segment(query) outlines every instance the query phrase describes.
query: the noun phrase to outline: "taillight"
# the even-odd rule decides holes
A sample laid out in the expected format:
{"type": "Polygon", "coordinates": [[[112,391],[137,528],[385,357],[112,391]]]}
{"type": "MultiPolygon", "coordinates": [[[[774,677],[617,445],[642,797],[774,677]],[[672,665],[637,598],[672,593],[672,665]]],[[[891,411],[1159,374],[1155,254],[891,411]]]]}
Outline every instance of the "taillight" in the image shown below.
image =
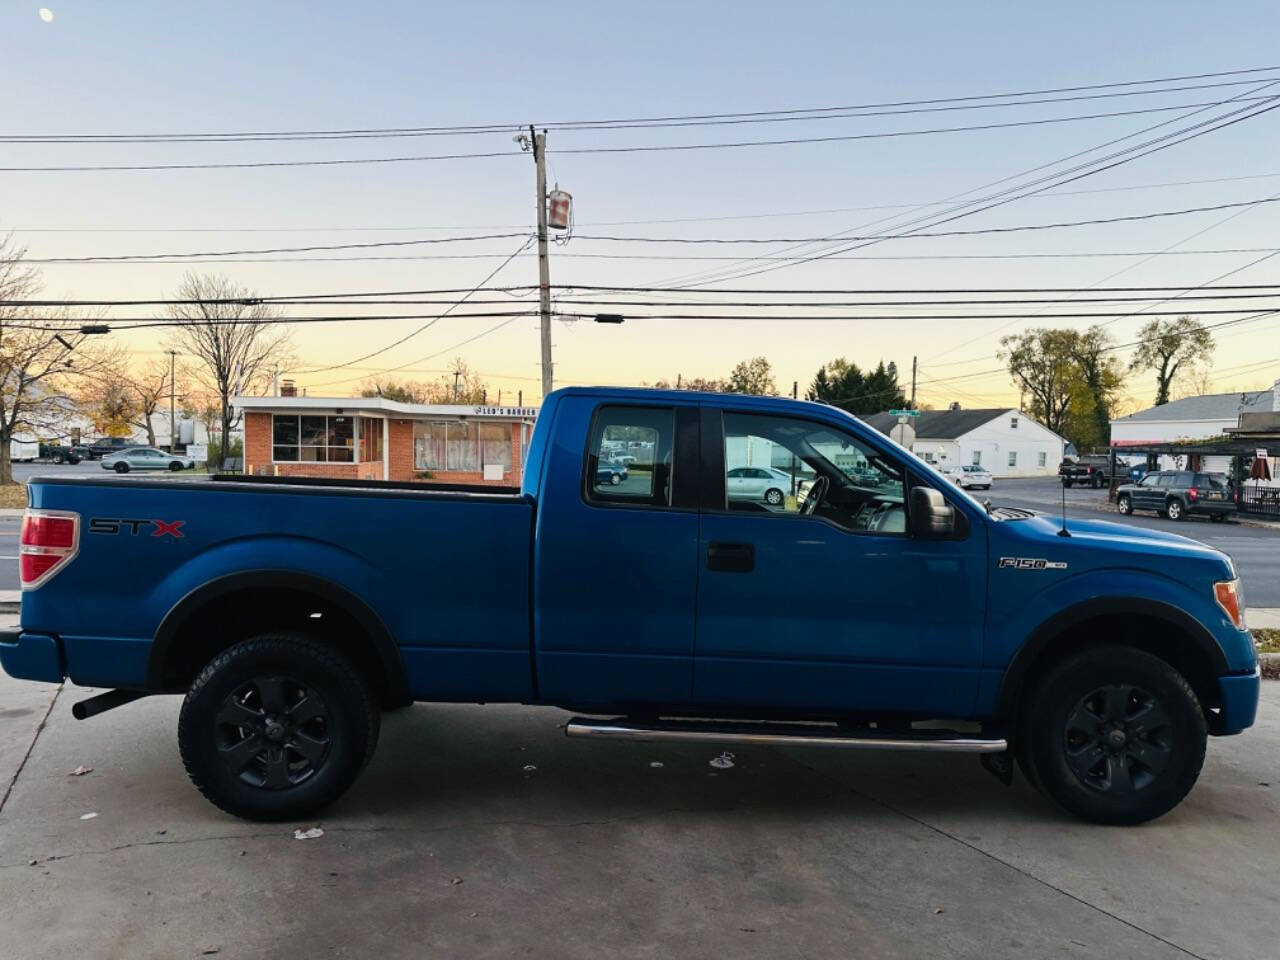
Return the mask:
{"type": "Polygon", "coordinates": [[[1238,578],[1227,581],[1219,581],[1214,584],[1214,592],[1217,603],[1228,615],[1235,626],[1240,629],[1244,629],[1244,605],[1240,594],[1238,578]]]}
{"type": "Polygon", "coordinates": [[[24,516],[19,549],[19,569],[22,590],[37,589],[68,564],[78,554],[80,517],[74,512],[28,510],[24,516]]]}
{"type": "Polygon", "coordinates": [[[1188,492],[1188,498],[1191,500],[1196,500],[1199,494],[1197,488],[1191,487],[1188,492]]]}

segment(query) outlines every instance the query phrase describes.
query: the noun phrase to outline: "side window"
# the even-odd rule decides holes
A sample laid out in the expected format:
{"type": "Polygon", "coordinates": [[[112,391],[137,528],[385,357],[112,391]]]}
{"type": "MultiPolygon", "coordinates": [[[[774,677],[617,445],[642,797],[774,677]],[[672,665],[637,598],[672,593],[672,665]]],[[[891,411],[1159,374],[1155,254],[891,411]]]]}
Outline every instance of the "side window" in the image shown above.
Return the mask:
{"type": "Polygon", "coordinates": [[[1141,480],[1139,485],[1144,487],[1151,488],[1159,486],[1160,474],[1149,474],[1141,480]]]}
{"type": "Polygon", "coordinates": [[[674,409],[668,408],[605,406],[598,410],[592,427],[585,464],[584,488],[588,500],[596,503],[659,506],[669,506],[671,501],[672,453],[675,428],[674,409]]]}
{"type": "Polygon", "coordinates": [[[1047,463],[1047,452],[1042,451],[1038,453],[1038,467],[1042,468],[1046,467],[1047,463]]]}
{"type": "Polygon", "coordinates": [[[1010,422],[1010,429],[1018,429],[1018,416],[1012,416],[1010,422]]]}
{"type": "Polygon", "coordinates": [[[981,462],[982,452],[979,450],[974,450],[972,456],[972,466],[980,466],[981,462]]]}
{"type": "Polygon", "coordinates": [[[726,483],[726,510],[776,516],[817,516],[851,531],[887,534],[906,534],[902,468],[844,431],[818,423],[789,417],[723,413],[726,477],[745,468],[758,479],[749,485],[726,483]]]}
{"type": "Polygon", "coordinates": [[[1017,467],[1017,451],[1010,451],[1008,455],[1008,467],[1017,467]]]}
{"type": "Polygon", "coordinates": [[[1163,473],[1157,477],[1157,486],[1162,489],[1167,489],[1172,485],[1173,477],[1171,474],[1163,473]]]}

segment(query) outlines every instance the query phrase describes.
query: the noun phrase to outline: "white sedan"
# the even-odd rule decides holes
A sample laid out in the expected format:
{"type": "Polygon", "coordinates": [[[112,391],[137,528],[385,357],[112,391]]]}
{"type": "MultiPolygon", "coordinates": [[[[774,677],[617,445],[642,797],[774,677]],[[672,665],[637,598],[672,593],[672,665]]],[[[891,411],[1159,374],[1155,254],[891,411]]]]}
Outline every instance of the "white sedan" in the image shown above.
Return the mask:
{"type": "Polygon", "coordinates": [[[782,506],[792,485],[791,474],[778,469],[758,467],[736,467],[728,470],[726,477],[728,499],[762,501],[771,506],[782,506]]]}
{"type": "Polygon", "coordinates": [[[952,466],[943,472],[946,476],[963,489],[974,488],[988,489],[992,486],[993,478],[989,471],[977,465],[952,466]]]}

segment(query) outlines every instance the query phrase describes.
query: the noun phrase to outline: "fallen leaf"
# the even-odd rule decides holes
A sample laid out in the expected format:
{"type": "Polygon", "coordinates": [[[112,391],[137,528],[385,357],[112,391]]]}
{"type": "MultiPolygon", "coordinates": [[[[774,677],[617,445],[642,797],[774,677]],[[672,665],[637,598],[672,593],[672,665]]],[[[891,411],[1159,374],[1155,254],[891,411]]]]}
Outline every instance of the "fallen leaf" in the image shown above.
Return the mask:
{"type": "Polygon", "coordinates": [[[92,768],[80,764],[76,769],[68,774],[70,776],[83,776],[92,772],[92,768]]]}
{"type": "Polygon", "coordinates": [[[33,866],[38,865],[38,860],[33,858],[28,860],[28,866],[33,866]]]}
{"type": "Polygon", "coordinates": [[[734,755],[728,752],[727,751],[709,761],[709,765],[716,769],[729,769],[735,766],[733,759],[734,755]]]}
{"type": "Polygon", "coordinates": [[[942,908],[935,908],[933,912],[936,915],[944,913],[944,909],[942,908]]]}
{"type": "Polygon", "coordinates": [[[463,883],[463,878],[459,877],[454,877],[451,881],[451,885],[459,885],[463,883]]]}
{"type": "Polygon", "coordinates": [[[99,816],[97,812],[91,812],[80,816],[80,821],[85,821],[93,819],[99,816]]]}
{"type": "Polygon", "coordinates": [[[650,761],[649,767],[655,769],[660,769],[664,767],[664,763],[660,761],[650,761]]]}
{"type": "Polygon", "coordinates": [[[537,769],[536,765],[528,764],[523,767],[523,771],[526,773],[536,772],[537,769]]]}
{"type": "Polygon", "coordinates": [[[220,952],[220,947],[215,946],[209,947],[202,950],[202,955],[212,955],[216,954],[220,952]]]}
{"type": "Polygon", "coordinates": [[[319,838],[324,836],[324,830],[318,827],[304,831],[300,829],[296,829],[294,833],[294,839],[299,840],[306,840],[319,838]]]}

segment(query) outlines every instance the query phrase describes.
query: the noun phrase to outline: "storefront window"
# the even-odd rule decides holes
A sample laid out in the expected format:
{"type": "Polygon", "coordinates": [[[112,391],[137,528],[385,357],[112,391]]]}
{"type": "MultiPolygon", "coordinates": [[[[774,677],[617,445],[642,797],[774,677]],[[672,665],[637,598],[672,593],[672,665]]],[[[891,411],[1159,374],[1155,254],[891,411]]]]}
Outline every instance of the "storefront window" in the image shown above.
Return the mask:
{"type": "Polygon", "coordinates": [[[481,466],[501,465],[506,471],[512,469],[510,434],[510,425],[506,423],[486,423],[479,426],[479,436],[481,447],[481,466]]]}
{"type": "Polygon", "coordinates": [[[327,459],[331,462],[352,462],[355,456],[354,423],[354,418],[348,417],[327,417],[327,459]]]}
{"type": "Polygon", "coordinates": [[[416,421],[414,425],[414,464],[416,470],[446,470],[445,461],[446,426],[445,422],[432,422],[416,421]]]}
{"type": "Polygon", "coordinates": [[[272,456],[274,461],[295,461],[299,460],[298,441],[298,416],[273,416],[272,434],[273,452],[272,456]]]}
{"type": "Polygon", "coordinates": [[[447,424],[446,461],[447,469],[451,471],[480,471],[478,441],[478,430],[476,425],[468,422],[451,422],[447,424]]]}
{"type": "Polygon", "coordinates": [[[349,417],[273,415],[272,432],[273,460],[279,462],[353,462],[355,452],[354,419],[349,417]]]}

